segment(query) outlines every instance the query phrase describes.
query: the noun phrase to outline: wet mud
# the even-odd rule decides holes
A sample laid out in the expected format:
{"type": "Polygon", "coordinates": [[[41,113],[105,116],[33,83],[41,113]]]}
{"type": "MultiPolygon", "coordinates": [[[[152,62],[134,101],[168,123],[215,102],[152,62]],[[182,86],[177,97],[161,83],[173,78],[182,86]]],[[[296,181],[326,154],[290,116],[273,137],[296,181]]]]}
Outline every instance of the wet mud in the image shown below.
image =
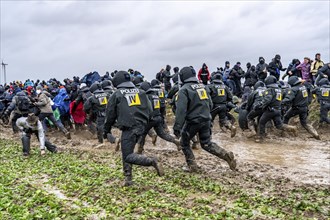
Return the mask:
{"type": "MultiPolygon", "coordinates": [[[[201,175],[206,175],[211,177],[220,181],[232,181],[245,187],[246,183],[242,179],[249,177],[257,181],[270,179],[280,181],[286,181],[301,185],[315,185],[330,186],[330,127],[325,127],[318,130],[321,135],[322,140],[315,140],[306,132],[300,127],[298,137],[291,137],[275,130],[269,130],[268,135],[264,143],[255,143],[254,138],[246,138],[247,134],[239,129],[236,136],[230,139],[230,131],[224,132],[220,130],[218,124],[213,127],[213,136],[212,140],[222,147],[229,151],[233,151],[238,162],[238,171],[234,172],[230,170],[226,162],[206,152],[198,146],[198,149],[194,150],[197,163],[201,169],[201,175]]],[[[47,134],[48,138],[62,150],[67,151],[79,151],[82,155],[87,152],[97,155],[105,155],[109,153],[116,154],[120,158],[120,152],[114,152],[114,144],[107,143],[100,148],[96,148],[98,144],[96,136],[87,131],[72,132],[72,139],[68,140],[58,131],[52,131],[47,134]]],[[[176,169],[182,169],[186,164],[182,151],[178,152],[175,145],[167,142],[158,138],[156,146],[152,145],[150,136],[146,138],[145,154],[159,157],[162,162],[166,167],[176,169]]],[[[20,140],[19,135],[12,135],[11,130],[1,127],[0,138],[20,140]]],[[[120,137],[120,131],[113,128],[113,133],[116,137],[120,137]]],[[[35,137],[32,144],[38,146],[36,139],[35,137]]],[[[107,160],[106,156],[102,159],[100,156],[98,160],[107,160]]]]}

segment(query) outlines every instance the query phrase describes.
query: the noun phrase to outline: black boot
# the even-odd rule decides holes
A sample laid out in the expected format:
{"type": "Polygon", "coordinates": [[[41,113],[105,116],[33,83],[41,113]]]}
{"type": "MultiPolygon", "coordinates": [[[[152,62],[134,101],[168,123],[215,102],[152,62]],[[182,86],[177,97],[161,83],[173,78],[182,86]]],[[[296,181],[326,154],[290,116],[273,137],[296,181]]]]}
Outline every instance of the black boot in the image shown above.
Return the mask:
{"type": "Polygon", "coordinates": [[[211,144],[202,146],[205,150],[214,155],[215,155],[221,159],[225,160],[228,164],[231,170],[236,170],[236,161],[232,152],[229,152],[224,149],[220,147],[215,143],[209,143],[211,144]]]}
{"type": "Polygon", "coordinates": [[[164,171],[162,166],[155,157],[154,159],[153,157],[153,161],[152,166],[156,169],[158,176],[164,176],[164,171]]]}

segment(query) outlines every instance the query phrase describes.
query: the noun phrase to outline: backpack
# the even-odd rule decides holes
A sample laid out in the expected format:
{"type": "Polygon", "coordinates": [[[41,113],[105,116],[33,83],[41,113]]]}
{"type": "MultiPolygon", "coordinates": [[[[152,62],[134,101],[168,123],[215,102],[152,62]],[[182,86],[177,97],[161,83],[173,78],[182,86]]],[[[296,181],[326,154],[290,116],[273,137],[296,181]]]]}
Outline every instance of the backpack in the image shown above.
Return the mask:
{"type": "Polygon", "coordinates": [[[28,97],[26,96],[18,96],[17,100],[17,104],[16,102],[18,110],[22,112],[26,112],[30,110],[30,101],[28,97]]]}

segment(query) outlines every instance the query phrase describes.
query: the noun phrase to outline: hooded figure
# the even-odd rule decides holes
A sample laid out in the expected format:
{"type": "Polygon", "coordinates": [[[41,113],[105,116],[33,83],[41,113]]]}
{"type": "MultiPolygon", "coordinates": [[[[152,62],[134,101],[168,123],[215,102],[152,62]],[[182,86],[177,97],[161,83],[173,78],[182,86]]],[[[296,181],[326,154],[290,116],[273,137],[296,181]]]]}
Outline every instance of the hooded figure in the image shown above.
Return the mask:
{"type": "Polygon", "coordinates": [[[199,81],[200,81],[205,85],[207,85],[209,80],[210,80],[210,73],[206,64],[204,63],[203,63],[202,67],[199,71],[198,73],[198,77],[199,81]]]}
{"type": "Polygon", "coordinates": [[[281,60],[281,56],[277,54],[273,60],[269,64],[267,68],[267,69],[270,74],[271,75],[275,77],[276,77],[277,81],[279,80],[280,75],[280,71],[285,71],[286,69],[287,68],[283,68],[282,65],[281,60]]]}
{"type": "Polygon", "coordinates": [[[163,73],[163,80],[166,92],[168,92],[171,88],[172,86],[170,80],[173,77],[170,72],[171,68],[171,66],[169,65],[167,65],[165,71],[163,73]]]}
{"type": "Polygon", "coordinates": [[[259,57],[259,62],[256,67],[256,73],[258,77],[259,80],[263,82],[264,82],[264,81],[267,76],[267,69],[268,65],[265,63],[265,59],[263,57],[259,57]]]}

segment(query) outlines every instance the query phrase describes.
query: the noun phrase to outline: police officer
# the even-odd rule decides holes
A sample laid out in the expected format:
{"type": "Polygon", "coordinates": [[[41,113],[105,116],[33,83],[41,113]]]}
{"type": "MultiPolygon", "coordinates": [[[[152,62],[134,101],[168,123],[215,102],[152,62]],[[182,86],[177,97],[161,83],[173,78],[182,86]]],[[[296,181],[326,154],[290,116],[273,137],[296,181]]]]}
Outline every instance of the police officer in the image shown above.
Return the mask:
{"type": "MultiPolygon", "coordinates": [[[[174,70],[176,73],[177,74],[173,76],[172,80],[174,83],[174,84],[168,93],[167,98],[170,99],[171,99],[170,105],[172,106],[172,111],[175,115],[176,109],[176,99],[178,92],[180,88],[179,77],[179,68],[177,67],[175,67],[174,70]]],[[[198,149],[197,144],[198,146],[198,140],[196,135],[191,139],[192,143],[192,149],[198,149]]]]}
{"type": "Polygon", "coordinates": [[[132,166],[133,164],[145,166],[153,166],[156,170],[159,176],[164,175],[163,169],[156,158],[148,157],[147,156],[134,153],[134,147],[138,140],[145,132],[146,126],[147,126],[152,112],[153,112],[151,104],[145,92],[136,88],[130,80],[130,75],[125,71],[120,71],[113,77],[113,84],[117,89],[111,97],[106,112],[106,120],[104,128],[104,138],[110,132],[116,121],[118,126],[122,131],[121,144],[123,167],[125,178],[125,186],[133,185],[132,178],[132,166]]]}
{"type": "Polygon", "coordinates": [[[262,106],[262,102],[264,95],[264,93],[266,90],[265,84],[261,81],[258,81],[254,86],[254,91],[249,95],[247,103],[247,109],[249,112],[247,116],[248,122],[248,127],[250,131],[252,136],[256,135],[255,126],[255,119],[256,117],[260,117],[263,113],[262,106]]]}
{"type": "Polygon", "coordinates": [[[169,131],[165,118],[166,120],[166,99],[164,91],[161,87],[160,82],[157,80],[155,79],[151,81],[151,86],[153,89],[158,91],[158,95],[160,100],[160,110],[161,116],[163,120],[162,119],[162,124],[166,132],[170,132],[169,131]]]}
{"type": "Polygon", "coordinates": [[[85,103],[84,104],[84,109],[87,115],[88,114],[93,114],[96,116],[97,134],[98,140],[100,144],[103,144],[103,136],[105,117],[106,113],[105,112],[108,101],[107,95],[103,90],[100,83],[99,82],[95,82],[90,86],[90,91],[93,95],[87,99],[85,103]]]}
{"type": "Polygon", "coordinates": [[[284,116],[283,124],[288,124],[289,120],[293,117],[297,115],[299,115],[300,122],[303,127],[316,139],[320,139],[320,138],[316,130],[309,124],[307,124],[308,110],[308,93],[307,89],[302,83],[300,79],[296,76],[291,76],[288,81],[288,83],[291,87],[291,88],[286,96],[283,100],[283,104],[286,105],[290,105],[291,103],[291,107],[284,116]]]}
{"type": "Polygon", "coordinates": [[[148,124],[144,134],[140,139],[138,143],[138,153],[142,153],[144,148],[145,138],[151,128],[155,128],[154,129],[159,137],[169,142],[176,144],[178,150],[180,151],[181,149],[180,141],[176,139],[165,131],[162,125],[162,119],[160,111],[160,101],[157,90],[153,90],[149,82],[143,82],[140,86],[141,89],[145,91],[152,105],[153,109],[153,111],[151,115],[151,118],[148,124]]]}
{"type": "Polygon", "coordinates": [[[266,77],[265,82],[267,89],[264,94],[265,94],[263,99],[261,103],[261,107],[263,111],[263,113],[259,121],[258,130],[258,135],[256,141],[258,143],[262,142],[265,136],[266,123],[272,119],[274,123],[276,128],[282,130],[292,132],[296,135],[296,130],[298,129],[294,126],[290,126],[286,124],[283,124],[282,120],[281,119],[281,108],[282,96],[282,92],[277,83],[277,81],[275,77],[271,75],[271,76],[266,77]]]}
{"type": "Polygon", "coordinates": [[[105,80],[101,82],[101,86],[104,92],[107,94],[107,95],[108,100],[113,93],[114,93],[115,89],[114,89],[111,81],[109,80],[105,80]]]}
{"type": "Polygon", "coordinates": [[[220,127],[226,127],[226,128],[231,130],[231,137],[234,137],[236,134],[236,127],[226,118],[227,108],[227,103],[232,103],[233,96],[229,88],[223,83],[221,74],[217,74],[213,76],[212,83],[208,86],[210,94],[213,104],[213,108],[211,112],[212,120],[213,121],[218,114],[219,118],[219,121],[220,127]]]}
{"type": "MultiPolygon", "coordinates": [[[[107,95],[107,96],[108,101],[113,93],[114,93],[115,89],[113,86],[112,82],[109,80],[105,80],[101,82],[101,85],[103,90],[107,95]]],[[[110,143],[115,144],[115,151],[118,151],[120,146],[120,139],[116,137],[115,137],[110,133],[108,133],[107,138],[108,139],[110,143]]]]}
{"type": "Polygon", "coordinates": [[[232,152],[228,152],[224,149],[220,147],[215,143],[211,141],[211,116],[210,111],[213,106],[212,101],[203,84],[199,84],[197,79],[195,70],[191,67],[183,67],[180,71],[179,77],[183,85],[179,91],[177,101],[177,105],[175,123],[173,127],[174,133],[177,137],[182,136],[181,141],[182,148],[186,159],[187,164],[191,172],[196,172],[198,168],[193,152],[190,146],[190,141],[192,137],[199,133],[200,144],[203,149],[227,162],[232,170],[236,170],[236,161],[232,152]]]}
{"type": "Polygon", "coordinates": [[[320,104],[320,124],[325,123],[330,124],[330,118],[328,117],[328,113],[330,110],[330,84],[328,79],[326,78],[324,78],[319,81],[319,87],[315,89],[315,92],[317,96],[318,100],[320,104]]]}

